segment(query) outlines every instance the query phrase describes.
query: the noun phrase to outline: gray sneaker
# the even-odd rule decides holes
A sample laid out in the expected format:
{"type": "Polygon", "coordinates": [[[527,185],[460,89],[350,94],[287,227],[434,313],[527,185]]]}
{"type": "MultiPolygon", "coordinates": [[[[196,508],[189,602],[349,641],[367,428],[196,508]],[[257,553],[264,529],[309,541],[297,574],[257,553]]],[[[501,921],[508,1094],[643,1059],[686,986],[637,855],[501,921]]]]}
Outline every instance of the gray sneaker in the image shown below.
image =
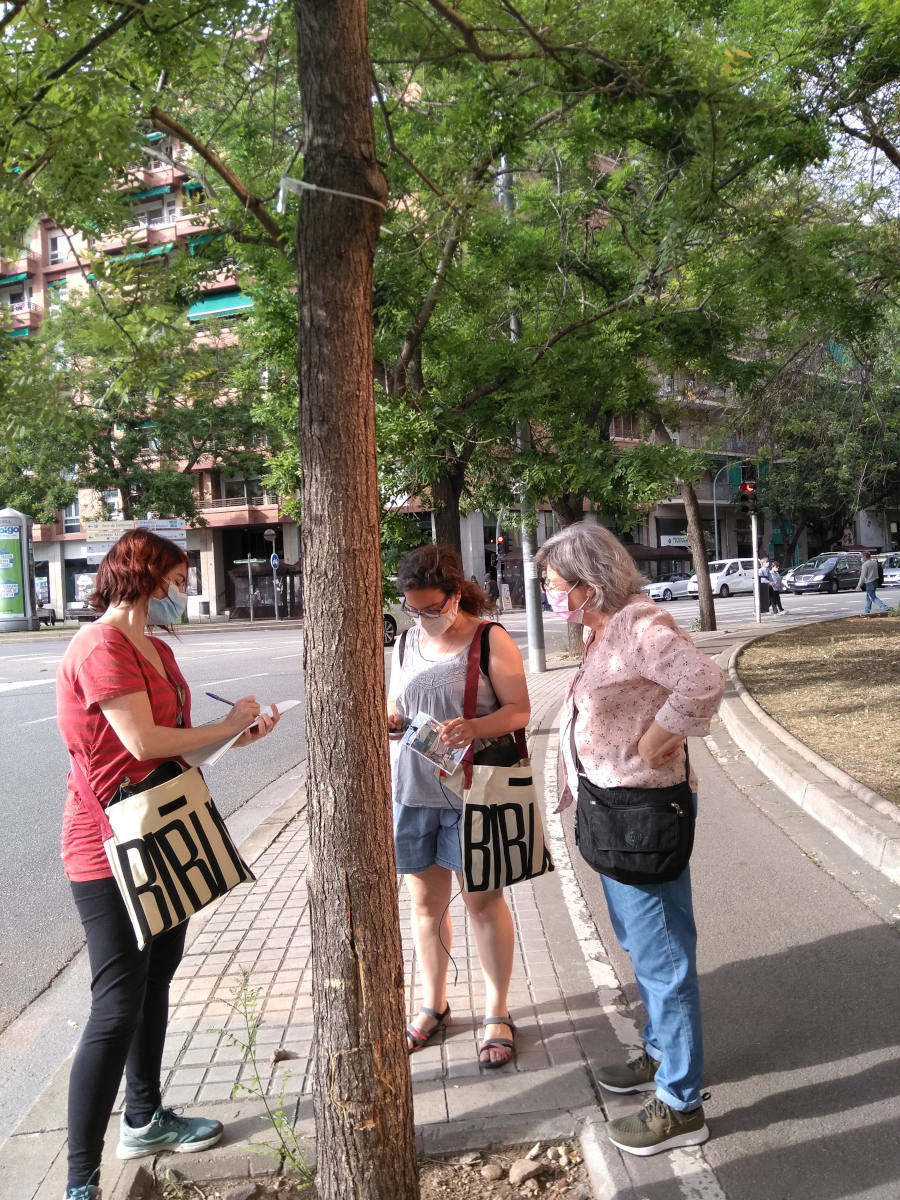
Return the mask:
{"type": "Polygon", "coordinates": [[[647,1053],[645,1048],[639,1056],[625,1064],[617,1064],[602,1066],[598,1073],[598,1081],[603,1088],[609,1091],[619,1093],[632,1093],[655,1090],[654,1078],[661,1063],[647,1053]]]}
{"type": "Polygon", "coordinates": [[[160,1107],[146,1126],[136,1129],[129,1126],[123,1113],[121,1118],[120,1137],[116,1152],[119,1159],[127,1160],[165,1152],[190,1153],[206,1150],[216,1144],[222,1136],[224,1128],[220,1122],[213,1119],[184,1117],[165,1107],[160,1107]]]}
{"type": "Polygon", "coordinates": [[[699,1145],[708,1139],[709,1133],[702,1105],[688,1112],[674,1110],[656,1097],[647,1100],[637,1114],[610,1121],[607,1127],[609,1140],[621,1150],[637,1156],[649,1156],[660,1152],[682,1147],[699,1145]]]}

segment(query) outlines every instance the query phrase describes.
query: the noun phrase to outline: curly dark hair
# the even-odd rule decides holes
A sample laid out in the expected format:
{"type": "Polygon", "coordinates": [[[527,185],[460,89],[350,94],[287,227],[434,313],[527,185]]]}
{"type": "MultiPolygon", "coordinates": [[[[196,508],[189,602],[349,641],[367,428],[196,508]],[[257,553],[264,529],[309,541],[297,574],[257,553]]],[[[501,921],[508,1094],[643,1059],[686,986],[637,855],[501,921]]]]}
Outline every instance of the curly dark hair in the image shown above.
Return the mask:
{"type": "Polygon", "coordinates": [[[490,607],[489,598],[477,583],[465,577],[460,556],[452,546],[439,544],[427,544],[414,551],[400,564],[397,575],[397,585],[400,592],[417,590],[436,589],[449,595],[459,592],[461,610],[479,617],[490,607]]]}

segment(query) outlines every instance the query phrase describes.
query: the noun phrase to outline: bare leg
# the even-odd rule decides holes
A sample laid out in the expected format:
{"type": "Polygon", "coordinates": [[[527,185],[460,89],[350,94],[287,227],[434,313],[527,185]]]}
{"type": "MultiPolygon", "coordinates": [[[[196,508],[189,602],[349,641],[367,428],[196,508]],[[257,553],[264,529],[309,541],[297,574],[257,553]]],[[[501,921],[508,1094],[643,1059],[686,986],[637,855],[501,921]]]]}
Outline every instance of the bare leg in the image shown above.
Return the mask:
{"type": "MultiPolygon", "coordinates": [[[[471,923],[485,980],[485,1015],[503,1016],[508,1014],[508,993],[512,969],[515,934],[512,917],[502,890],[485,893],[462,893],[471,923]]],[[[485,1034],[487,1038],[510,1038],[511,1034],[508,1026],[497,1024],[486,1026],[485,1034]]],[[[508,1057],[502,1050],[496,1048],[485,1051],[483,1061],[502,1062],[508,1057]]]]}
{"type": "MultiPolygon", "coordinates": [[[[452,929],[448,907],[451,896],[452,874],[442,866],[434,865],[417,874],[407,874],[406,879],[412,903],[413,931],[422,978],[422,1003],[440,1014],[446,1007],[446,981],[449,958],[448,953],[452,946],[452,929]]],[[[434,1019],[420,1013],[414,1018],[413,1025],[423,1033],[428,1033],[436,1024],[434,1019]]],[[[412,1043],[408,1041],[409,1049],[413,1048],[412,1043]]]]}

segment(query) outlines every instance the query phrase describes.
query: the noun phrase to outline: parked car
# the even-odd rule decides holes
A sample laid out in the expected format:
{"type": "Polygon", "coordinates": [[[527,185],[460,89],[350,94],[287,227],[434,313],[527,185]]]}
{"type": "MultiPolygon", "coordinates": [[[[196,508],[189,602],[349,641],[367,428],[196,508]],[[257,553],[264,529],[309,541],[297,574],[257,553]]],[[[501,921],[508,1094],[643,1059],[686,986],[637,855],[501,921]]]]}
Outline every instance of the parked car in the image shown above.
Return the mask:
{"type": "MultiPolygon", "coordinates": [[[[713,561],[708,564],[712,591],[721,597],[726,597],[734,593],[753,591],[753,558],[735,558],[713,561]]],[[[687,591],[689,595],[696,596],[699,590],[697,576],[695,572],[688,580],[687,591]]]]}
{"type": "Polygon", "coordinates": [[[654,600],[670,601],[677,597],[684,597],[688,595],[688,582],[691,576],[685,572],[676,572],[664,575],[643,585],[641,590],[654,600]]]}
{"type": "Polygon", "coordinates": [[[96,620],[100,614],[89,606],[86,600],[74,600],[67,605],[64,618],[68,621],[86,622],[96,620]]]}
{"type": "Polygon", "coordinates": [[[55,609],[47,603],[39,602],[34,613],[40,625],[55,626],[58,618],[55,609]]]}
{"type": "Polygon", "coordinates": [[[900,553],[887,553],[878,555],[877,558],[882,567],[883,573],[883,586],[887,587],[892,586],[900,586],[900,553]]]}
{"type": "Polygon", "coordinates": [[[386,647],[392,646],[398,634],[411,627],[413,622],[402,610],[399,603],[395,603],[384,606],[383,613],[384,643],[386,647]]]}
{"type": "Polygon", "coordinates": [[[790,582],[790,589],[793,593],[800,594],[807,592],[828,592],[834,594],[841,590],[851,590],[857,586],[863,560],[859,554],[833,552],[819,555],[794,569],[793,577],[790,582]]]}

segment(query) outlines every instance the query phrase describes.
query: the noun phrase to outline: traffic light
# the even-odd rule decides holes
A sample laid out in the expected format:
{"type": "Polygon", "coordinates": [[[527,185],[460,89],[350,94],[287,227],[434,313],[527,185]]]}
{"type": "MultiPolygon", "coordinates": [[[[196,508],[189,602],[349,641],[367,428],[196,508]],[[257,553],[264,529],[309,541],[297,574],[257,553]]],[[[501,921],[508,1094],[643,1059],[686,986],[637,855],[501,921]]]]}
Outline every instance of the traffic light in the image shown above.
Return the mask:
{"type": "Polygon", "coordinates": [[[506,538],[504,534],[499,534],[496,539],[497,548],[499,553],[502,553],[505,547],[506,538]]]}
{"type": "Polygon", "coordinates": [[[753,498],[755,496],[756,486],[754,482],[744,481],[739,486],[739,491],[749,498],[753,498]]]}

